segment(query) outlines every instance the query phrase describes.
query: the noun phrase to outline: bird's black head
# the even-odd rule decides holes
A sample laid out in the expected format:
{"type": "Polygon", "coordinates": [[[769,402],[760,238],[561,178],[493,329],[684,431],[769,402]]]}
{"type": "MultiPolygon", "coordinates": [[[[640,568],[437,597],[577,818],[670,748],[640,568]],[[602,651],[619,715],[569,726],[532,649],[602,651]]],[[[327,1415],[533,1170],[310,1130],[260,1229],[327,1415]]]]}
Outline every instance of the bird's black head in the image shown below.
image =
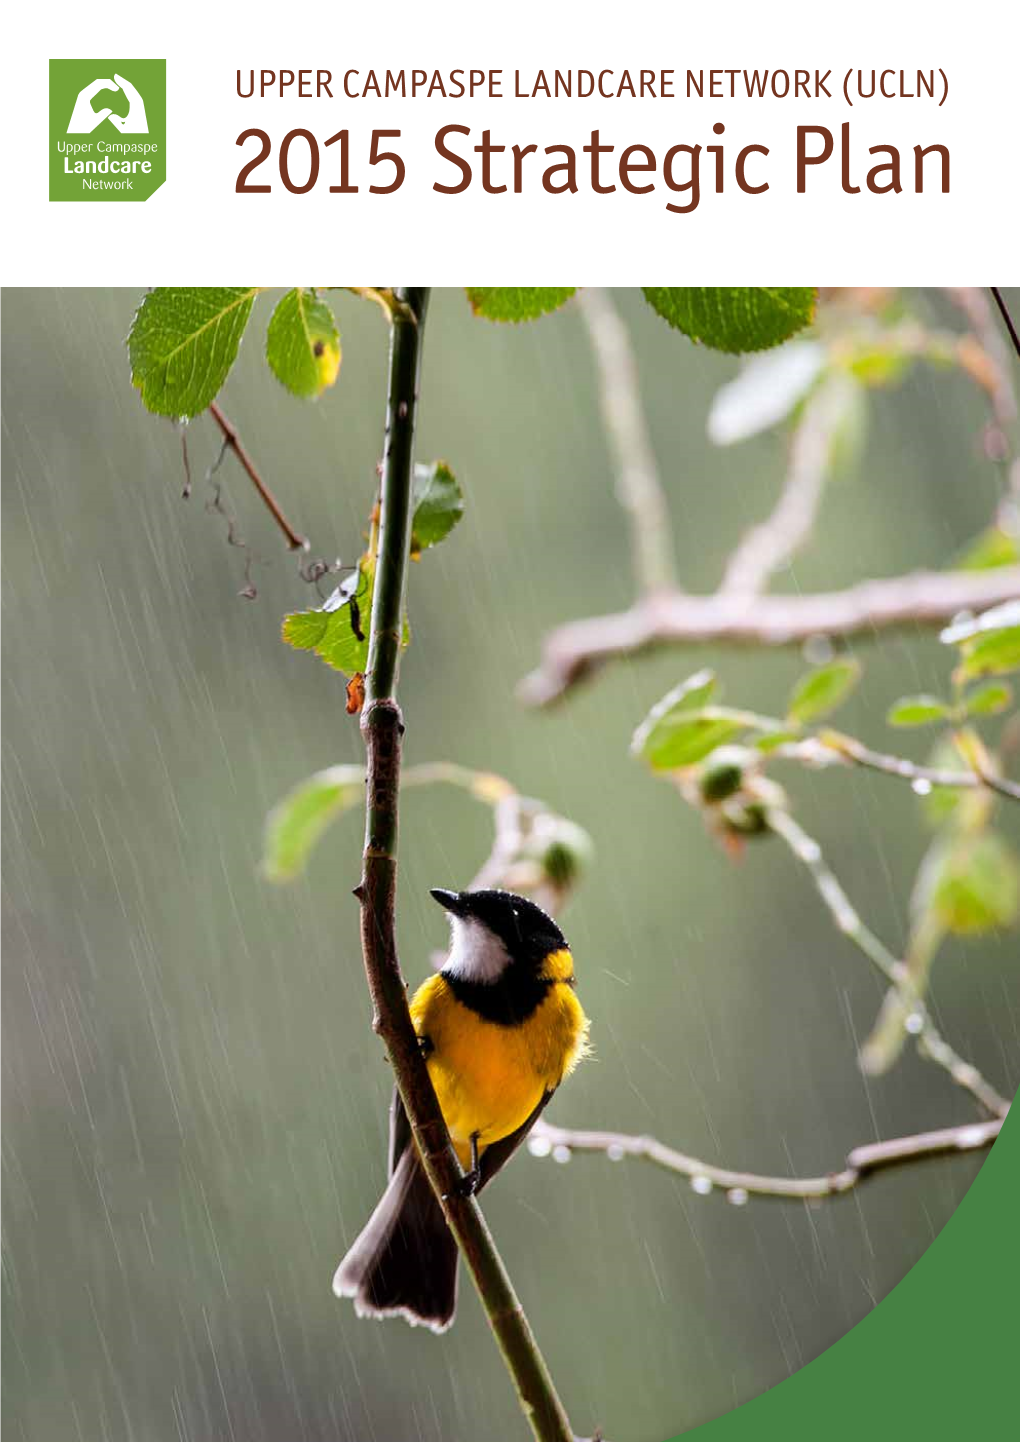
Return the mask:
{"type": "Polygon", "coordinates": [[[432,888],[431,895],[450,914],[452,934],[451,951],[444,971],[452,971],[466,979],[479,982],[497,982],[509,966],[538,976],[549,955],[568,950],[567,942],[553,919],[533,902],[517,894],[498,890],[488,890],[456,892],[432,888]]]}

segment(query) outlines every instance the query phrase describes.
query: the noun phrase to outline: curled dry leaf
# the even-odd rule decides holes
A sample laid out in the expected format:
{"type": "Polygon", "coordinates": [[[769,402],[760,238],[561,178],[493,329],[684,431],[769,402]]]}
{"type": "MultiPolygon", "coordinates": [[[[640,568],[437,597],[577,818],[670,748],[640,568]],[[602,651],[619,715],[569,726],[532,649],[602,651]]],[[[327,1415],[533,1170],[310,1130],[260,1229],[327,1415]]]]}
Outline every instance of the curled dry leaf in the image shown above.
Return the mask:
{"type": "Polygon", "coordinates": [[[347,683],[346,688],[346,711],[349,716],[359,714],[363,707],[365,699],[365,681],[364,674],[360,672],[355,672],[347,683]]]}

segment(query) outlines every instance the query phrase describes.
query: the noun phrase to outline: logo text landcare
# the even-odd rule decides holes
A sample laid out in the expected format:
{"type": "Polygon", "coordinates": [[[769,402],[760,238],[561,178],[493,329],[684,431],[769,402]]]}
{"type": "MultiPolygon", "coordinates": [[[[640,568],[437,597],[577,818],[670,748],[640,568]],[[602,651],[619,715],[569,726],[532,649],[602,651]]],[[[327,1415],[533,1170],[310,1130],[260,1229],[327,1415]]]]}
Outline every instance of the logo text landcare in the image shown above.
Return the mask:
{"type": "Polygon", "coordinates": [[[166,61],[153,59],[92,60],[50,60],[49,193],[50,201],[147,201],[166,179],[166,61]]]}

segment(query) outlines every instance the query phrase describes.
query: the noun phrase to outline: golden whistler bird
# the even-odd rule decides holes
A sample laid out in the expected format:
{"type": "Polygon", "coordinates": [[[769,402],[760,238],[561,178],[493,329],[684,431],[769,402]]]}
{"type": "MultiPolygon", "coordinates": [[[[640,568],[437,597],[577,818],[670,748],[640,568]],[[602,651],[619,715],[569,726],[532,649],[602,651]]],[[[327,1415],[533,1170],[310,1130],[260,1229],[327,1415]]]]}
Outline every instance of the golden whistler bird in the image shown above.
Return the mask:
{"type": "MultiPolygon", "coordinates": [[[[576,996],[573,957],[557,924],[533,902],[505,890],[455,891],[433,889],[430,894],[450,914],[451,946],[444,967],[420,985],[411,1003],[411,1014],[455,1151],[465,1172],[461,1187],[469,1195],[485,1186],[519,1146],[554,1092],[587,1050],[588,1022],[576,996]]],[[[451,1324],[456,1310],[457,1246],[421,1164],[399,1096],[395,1094],[391,1118],[388,1185],[373,1215],[337,1269],[332,1286],[337,1296],[352,1297],[359,1316],[398,1316],[441,1333],[451,1324]]]]}

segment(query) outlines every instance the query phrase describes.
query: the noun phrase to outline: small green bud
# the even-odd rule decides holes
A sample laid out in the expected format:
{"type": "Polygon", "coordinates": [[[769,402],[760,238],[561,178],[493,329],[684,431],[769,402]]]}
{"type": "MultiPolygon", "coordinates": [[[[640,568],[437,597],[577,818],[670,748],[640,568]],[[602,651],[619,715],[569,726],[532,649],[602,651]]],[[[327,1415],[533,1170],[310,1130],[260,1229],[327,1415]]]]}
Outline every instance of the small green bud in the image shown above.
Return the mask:
{"type": "Polygon", "coordinates": [[[764,776],[753,777],[745,790],[723,802],[720,808],[726,830],[745,836],[760,835],[769,832],[769,812],[787,809],[787,796],[782,787],[764,776]]]}
{"type": "Polygon", "coordinates": [[[578,825],[563,818],[555,818],[555,824],[549,828],[550,833],[542,838],[546,843],[541,856],[541,863],[548,880],[558,889],[565,889],[576,881],[579,875],[594,857],[594,847],[588,833],[578,825]]]}
{"type": "Polygon", "coordinates": [[[749,801],[743,796],[735,798],[730,798],[720,807],[726,830],[745,836],[758,835],[768,831],[767,808],[759,802],[749,801]]]}
{"type": "Polygon", "coordinates": [[[748,774],[754,771],[760,762],[760,756],[746,747],[735,745],[724,745],[716,748],[703,763],[699,774],[698,783],[701,796],[706,803],[714,804],[723,801],[739,792],[744,786],[748,774]]]}
{"type": "Polygon", "coordinates": [[[577,881],[581,873],[593,860],[594,848],[591,838],[583,828],[570,820],[542,808],[540,803],[529,803],[533,807],[516,859],[517,863],[533,867],[540,873],[534,884],[543,880],[559,891],[566,891],[577,881]]]}

